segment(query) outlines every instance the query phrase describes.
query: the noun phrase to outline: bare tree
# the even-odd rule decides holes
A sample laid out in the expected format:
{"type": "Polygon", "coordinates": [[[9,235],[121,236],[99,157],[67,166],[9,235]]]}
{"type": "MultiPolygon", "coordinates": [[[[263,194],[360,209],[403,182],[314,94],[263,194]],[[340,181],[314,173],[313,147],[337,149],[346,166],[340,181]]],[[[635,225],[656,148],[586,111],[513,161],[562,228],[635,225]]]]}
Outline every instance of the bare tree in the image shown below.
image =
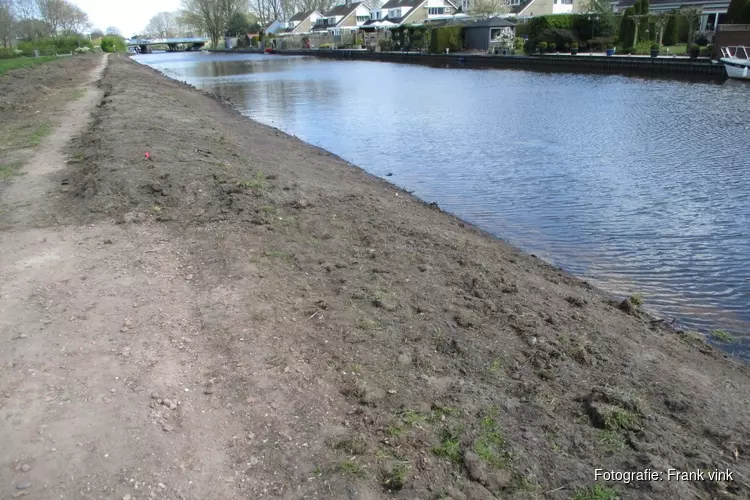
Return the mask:
{"type": "Polygon", "coordinates": [[[80,34],[91,26],[87,14],[77,6],[64,0],[60,22],[60,31],[67,34],[80,34]]]}
{"type": "Polygon", "coordinates": [[[482,18],[490,18],[494,16],[508,13],[510,11],[509,0],[471,0],[469,11],[470,15],[482,18]]]}
{"type": "Polygon", "coordinates": [[[58,33],[62,26],[64,17],[68,14],[66,12],[67,6],[65,0],[36,0],[40,19],[46,24],[50,33],[54,35],[58,33]]]}
{"type": "Polygon", "coordinates": [[[217,47],[219,39],[223,34],[230,18],[235,12],[243,10],[243,0],[182,0],[183,15],[195,22],[199,22],[211,40],[212,47],[217,47]]]}
{"type": "Polygon", "coordinates": [[[0,41],[2,41],[3,47],[7,48],[11,43],[15,29],[15,23],[14,12],[10,0],[0,0],[0,41]]]}
{"type": "Polygon", "coordinates": [[[174,13],[166,12],[160,12],[152,17],[145,29],[145,33],[151,37],[162,38],[169,38],[177,35],[177,28],[178,26],[177,17],[174,13]]]}
{"type": "Polygon", "coordinates": [[[14,10],[16,19],[20,21],[30,20],[34,19],[38,19],[39,15],[39,11],[36,0],[15,0],[13,3],[14,10]]]}
{"type": "Polygon", "coordinates": [[[105,32],[107,35],[116,36],[121,36],[121,32],[118,28],[114,26],[111,26],[106,28],[105,32]]]}

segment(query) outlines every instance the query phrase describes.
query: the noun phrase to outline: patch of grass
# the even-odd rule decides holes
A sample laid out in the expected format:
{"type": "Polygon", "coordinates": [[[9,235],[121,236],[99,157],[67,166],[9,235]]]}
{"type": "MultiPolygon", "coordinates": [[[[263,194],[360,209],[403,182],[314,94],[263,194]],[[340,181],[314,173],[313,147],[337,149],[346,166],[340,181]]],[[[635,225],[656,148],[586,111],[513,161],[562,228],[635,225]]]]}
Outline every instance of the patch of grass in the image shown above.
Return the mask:
{"type": "Polygon", "coordinates": [[[714,341],[726,343],[729,342],[733,342],[735,339],[730,333],[722,329],[717,329],[710,332],[710,336],[714,341]]]}
{"type": "Polygon", "coordinates": [[[705,338],[700,332],[696,331],[688,331],[686,332],[681,332],[680,335],[686,340],[691,341],[704,342],[705,338]]]}
{"type": "Polygon", "coordinates": [[[496,409],[491,409],[488,415],[482,419],[479,436],[474,443],[474,451],[487,463],[497,468],[503,468],[507,465],[509,458],[509,453],[507,444],[503,438],[500,425],[495,418],[497,411],[496,409]]]}
{"type": "Polygon", "coordinates": [[[289,259],[293,258],[294,254],[292,253],[285,252],[273,250],[269,250],[264,252],[265,256],[270,258],[289,259]]]}
{"type": "Polygon", "coordinates": [[[85,158],[85,156],[83,152],[77,151],[79,152],[74,153],[72,160],[69,161],[73,163],[78,163],[82,162],[85,158]]]}
{"type": "Polygon", "coordinates": [[[571,500],[619,500],[619,495],[614,489],[600,485],[597,485],[584,489],[577,490],[571,500]]]}
{"type": "Polygon", "coordinates": [[[163,211],[163,207],[155,204],[150,207],[150,210],[154,213],[160,213],[163,211]]]}
{"type": "Polygon", "coordinates": [[[81,98],[85,95],[84,91],[80,89],[75,89],[71,94],[71,100],[77,100],[81,98]]]}
{"type": "Polygon", "coordinates": [[[404,430],[404,428],[394,424],[389,424],[387,431],[389,435],[393,437],[397,437],[403,434],[404,430]]]}
{"type": "Polygon", "coordinates": [[[39,57],[22,57],[10,59],[0,60],[0,76],[9,71],[33,66],[39,64],[49,62],[58,58],[55,56],[43,56],[39,57]]]}
{"type": "Polygon", "coordinates": [[[620,408],[614,408],[605,416],[604,423],[605,429],[614,431],[620,429],[632,429],[638,426],[638,417],[633,413],[627,410],[620,408]]]}
{"type": "Polygon", "coordinates": [[[350,460],[346,460],[339,464],[338,469],[341,472],[347,475],[360,477],[365,476],[366,472],[363,466],[355,461],[350,460]]]}
{"type": "Polygon", "coordinates": [[[445,427],[441,434],[441,441],[439,445],[434,446],[432,450],[435,455],[445,458],[459,465],[463,461],[460,444],[460,435],[464,429],[461,426],[445,427]]]}
{"type": "Polygon", "coordinates": [[[275,207],[271,206],[262,206],[260,209],[261,212],[265,214],[272,214],[276,212],[276,211],[275,207]]]}
{"type": "Polygon", "coordinates": [[[626,447],[626,443],[623,437],[617,432],[610,430],[605,429],[600,431],[599,436],[599,443],[607,450],[611,452],[617,452],[622,450],[626,447]]]}
{"type": "Polygon", "coordinates": [[[490,373],[496,376],[499,376],[503,374],[503,365],[501,360],[497,358],[490,363],[490,364],[488,368],[489,373],[490,373]]]}
{"type": "Polygon", "coordinates": [[[356,327],[361,330],[368,331],[377,329],[378,324],[375,320],[361,316],[356,319],[356,327]]]}
{"type": "Polygon", "coordinates": [[[22,162],[15,162],[5,165],[0,165],[0,180],[5,180],[17,175],[19,175],[18,171],[22,166],[22,162]]]}
{"type": "Polygon", "coordinates": [[[387,469],[383,470],[381,478],[381,483],[387,490],[401,490],[405,482],[406,476],[406,465],[402,462],[397,462],[387,469]]]}
{"type": "Polygon", "coordinates": [[[52,129],[51,124],[45,122],[40,125],[35,129],[33,130],[28,139],[27,147],[33,147],[38,146],[43,138],[51,133],[52,129]]]}
{"type": "Polygon", "coordinates": [[[424,420],[424,416],[416,412],[409,410],[405,410],[398,415],[404,423],[410,426],[414,425],[424,420]]]}
{"type": "Polygon", "coordinates": [[[322,469],[319,466],[314,468],[312,472],[311,470],[311,476],[314,477],[321,477],[324,473],[322,469]]]}
{"type": "Polygon", "coordinates": [[[262,171],[258,171],[252,179],[244,180],[238,182],[238,186],[256,191],[260,191],[264,190],[265,186],[265,176],[262,171]]]}
{"type": "Polygon", "coordinates": [[[343,439],[335,443],[333,446],[334,449],[343,451],[349,455],[362,455],[366,450],[366,444],[359,439],[353,438],[349,438],[347,439],[343,439]]]}
{"type": "Polygon", "coordinates": [[[629,299],[630,303],[636,306],[640,306],[643,305],[644,301],[642,295],[638,294],[634,294],[629,297],[629,299]]]}
{"type": "Polygon", "coordinates": [[[430,423],[434,423],[439,422],[444,420],[448,417],[455,415],[459,411],[455,408],[449,407],[433,407],[427,417],[427,421],[430,423]]]}

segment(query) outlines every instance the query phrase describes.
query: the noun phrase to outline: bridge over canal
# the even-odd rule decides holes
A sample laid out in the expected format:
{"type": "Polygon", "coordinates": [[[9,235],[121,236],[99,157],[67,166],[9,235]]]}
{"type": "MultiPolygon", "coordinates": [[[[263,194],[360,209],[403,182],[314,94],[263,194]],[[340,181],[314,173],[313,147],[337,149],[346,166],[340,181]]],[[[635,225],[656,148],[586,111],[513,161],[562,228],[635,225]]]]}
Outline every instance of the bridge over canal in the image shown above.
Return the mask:
{"type": "Polygon", "coordinates": [[[185,37],[183,38],[165,38],[143,39],[131,39],[126,41],[128,48],[132,48],[139,53],[150,53],[153,46],[158,45],[166,46],[168,51],[173,52],[181,50],[191,51],[192,50],[199,50],[208,42],[208,38],[194,37],[185,37]]]}

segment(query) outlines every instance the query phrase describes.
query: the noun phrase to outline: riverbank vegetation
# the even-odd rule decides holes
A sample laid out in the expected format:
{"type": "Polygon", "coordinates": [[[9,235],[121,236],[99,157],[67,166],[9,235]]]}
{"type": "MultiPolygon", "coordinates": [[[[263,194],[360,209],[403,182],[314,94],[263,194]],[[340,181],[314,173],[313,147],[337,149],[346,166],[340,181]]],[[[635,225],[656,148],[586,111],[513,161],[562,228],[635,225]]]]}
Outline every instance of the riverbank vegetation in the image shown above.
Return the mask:
{"type": "Polygon", "coordinates": [[[649,0],[638,0],[633,7],[629,8],[620,16],[604,11],[593,14],[579,14],[540,16],[533,18],[527,23],[517,25],[517,35],[529,37],[524,49],[528,53],[539,52],[542,41],[548,47],[553,43],[557,50],[576,43],[581,51],[603,51],[608,45],[617,46],[617,54],[650,54],[653,44],[658,44],[660,54],[686,55],[690,43],[705,48],[704,53],[709,54],[708,40],[697,32],[699,16],[695,9],[685,8],[662,14],[650,14],[649,0]]]}
{"type": "Polygon", "coordinates": [[[43,56],[39,57],[20,57],[4,59],[0,59],[0,75],[12,70],[24,68],[48,62],[58,58],[55,56],[43,56]]]}

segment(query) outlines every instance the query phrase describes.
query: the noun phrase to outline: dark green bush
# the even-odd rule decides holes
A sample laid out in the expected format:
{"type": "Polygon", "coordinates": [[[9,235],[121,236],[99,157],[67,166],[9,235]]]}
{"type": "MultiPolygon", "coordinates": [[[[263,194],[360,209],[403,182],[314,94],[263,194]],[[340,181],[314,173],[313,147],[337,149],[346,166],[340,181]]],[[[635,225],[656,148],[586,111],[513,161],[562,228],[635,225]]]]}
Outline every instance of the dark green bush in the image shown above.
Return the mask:
{"type": "Polygon", "coordinates": [[[614,47],[612,38],[603,37],[600,37],[589,40],[589,45],[592,51],[600,51],[604,49],[608,46],[614,47]]]}
{"type": "Polygon", "coordinates": [[[575,50],[579,49],[579,47],[578,43],[574,42],[572,43],[571,43],[569,48],[575,50]]]}
{"type": "Polygon", "coordinates": [[[554,28],[548,29],[541,32],[534,40],[545,41],[549,44],[554,43],[558,46],[562,46],[578,41],[578,39],[573,31],[568,29],[554,28]]]}
{"type": "Polygon", "coordinates": [[[450,26],[448,27],[442,27],[433,29],[430,38],[430,52],[435,53],[444,53],[447,47],[451,52],[460,51],[463,47],[463,31],[461,26],[450,26]]]}
{"type": "Polygon", "coordinates": [[[545,52],[547,50],[548,46],[547,42],[542,41],[537,45],[539,49],[541,52],[545,52]]]}
{"type": "Polygon", "coordinates": [[[616,35],[617,29],[615,22],[616,17],[614,15],[608,16],[600,16],[598,19],[590,20],[588,15],[575,15],[573,19],[572,28],[573,32],[576,33],[578,39],[582,40],[586,40],[598,37],[612,37],[616,35]]]}
{"type": "Polygon", "coordinates": [[[119,37],[115,36],[104,36],[101,41],[100,46],[103,52],[125,52],[127,49],[126,45],[123,39],[119,37]]]}
{"type": "Polygon", "coordinates": [[[548,50],[551,52],[555,52],[557,49],[556,43],[554,42],[550,42],[548,45],[548,50]]]}

